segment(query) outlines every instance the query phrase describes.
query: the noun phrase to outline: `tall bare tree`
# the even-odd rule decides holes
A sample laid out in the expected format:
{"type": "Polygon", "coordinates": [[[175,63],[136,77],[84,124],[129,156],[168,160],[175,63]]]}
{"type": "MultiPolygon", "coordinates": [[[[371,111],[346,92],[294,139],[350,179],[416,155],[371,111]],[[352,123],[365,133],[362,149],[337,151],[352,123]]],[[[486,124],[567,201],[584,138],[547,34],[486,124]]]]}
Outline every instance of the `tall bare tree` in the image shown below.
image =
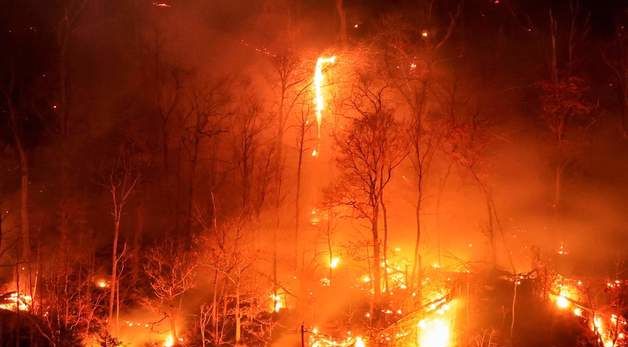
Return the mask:
{"type": "Polygon", "coordinates": [[[583,135],[595,121],[594,112],[595,106],[588,94],[589,86],[585,79],[575,74],[574,68],[578,62],[577,57],[578,51],[589,30],[589,15],[583,12],[579,1],[575,0],[569,2],[569,22],[565,45],[567,49],[566,61],[559,61],[560,54],[559,43],[558,20],[550,8],[549,13],[549,36],[550,46],[549,69],[549,79],[540,82],[541,96],[541,116],[551,134],[555,146],[554,157],[554,188],[552,205],[555,210],[559,208],[561,200],[564,173],[568,165],[572,162],[575,150],[583,135]]]}
{"type": "Polygon", "coordinates": [[[414,257],[410,279],[411,286],[416,280],[421,267],[420,245],[422,233],[422,220],[421,216],[425,197],[426,184],[432,167],[433,157],[443,139],[441,129],[429,116],[436,103],[434,90],[439,83],[435,75],[439,62],[443,60],[443,48],[453,34],[462,13],[462,2],[458,3],[449,17],[449,21],[440,26],[435,20],[433,13],[436,0],[431,0],[422,3],[418,8],[416,16],[421,19],[421,26],[417,26],[401,16],[393,16],[385,18],[382,24],[382,31],[377,39],[381,47],[384,70],[391,85],[401,98],[408,110],[408,122],[407,131],[411,148],[410,157],[416,188],[415,213],[416,231],[414,257]]]}
{"type": "Polygon", "coordinates": [[[406,154],[402,129],[399,123],[394,119],[393,112],[386,104],[385,85],[378,85],[371,79],[362,75],[354,87],[351,103],[353,117],[349,119],[349,126],[335,137],[339,152],[337,163],[340,173],[337,186],[331,193],[330,200],[352,207],[358,218],[365,218],[369,221],[373,252],[372,267],[373,272],[374,300],[377,304],[381,299],[382,276],[381,272],[382,252],[382,241],[386,242],[388,231],[384,230],[383,241],[379,226],[383,195],[386,187],[392,178],[393,171],[402,161],[406,154]]]}
{"type": "Polygon", "coordinates": [[[130,144],[123,144],[120,148],[107,177],[105,183],[111,197],[113,224],[113,237],[111,263],[111,274],[108,313],[108,321],[110,329],[115,328],[117,332],[118,321],[113,326],[117,290],[119,283],[118,273],[121,256],[118,249],[121,230],[121,226],[123,214],[132,194],[135,190],[140,179],[140,172],[138,164],[130,144]]]}
{"type": "Polygon", "coordinates": [[[172,334],[174,341],[178,341],[179,332],[177,324],[182,304],[182,296],[195,285],[195,280],[197,265],[197,255],[194,251],[186,249],[181,242],[166,241],[161,245],[150,249],[147,254],[144,269],[151,286],[154,298],[148,301],[152,307],[161,311],[170,323],[170,333],[172,334]]]}

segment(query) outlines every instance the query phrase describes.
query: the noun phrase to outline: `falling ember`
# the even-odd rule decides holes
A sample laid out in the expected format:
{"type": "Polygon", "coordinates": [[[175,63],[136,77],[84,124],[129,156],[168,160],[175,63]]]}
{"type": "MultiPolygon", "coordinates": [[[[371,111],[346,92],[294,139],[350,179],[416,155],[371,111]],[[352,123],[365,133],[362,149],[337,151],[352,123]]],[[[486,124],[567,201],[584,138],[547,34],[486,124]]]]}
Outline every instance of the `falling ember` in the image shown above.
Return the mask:
{"type": "Polygon", "coordinates": [[[313,80],[314,92],[314,98],[315,112],[317,124],[317,136],[320,140],[320,131],[322,119],[322,114],[325,107],[325,102],[322,90],[322,86],[324,81],[323,69],[325,65],[332,64],[336,62],[336,56],[332,56],[328,57],[318,57],[315,67],[315,71],[313,80]]]}

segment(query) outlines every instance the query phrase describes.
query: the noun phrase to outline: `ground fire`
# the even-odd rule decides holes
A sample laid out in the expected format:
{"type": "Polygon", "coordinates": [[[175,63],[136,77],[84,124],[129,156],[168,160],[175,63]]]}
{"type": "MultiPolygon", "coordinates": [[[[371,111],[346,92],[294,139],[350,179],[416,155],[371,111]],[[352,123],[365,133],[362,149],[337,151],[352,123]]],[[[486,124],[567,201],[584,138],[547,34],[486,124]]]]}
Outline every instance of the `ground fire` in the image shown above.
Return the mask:
{"type": "Polygon", "coordinates": [[[626,34],[628,7],[622,1],[436,0],[119,0],[9,0],[0,17],[0,334],[0,346],[66,347],[228,347],[628,347],[628,209],[628,60],[626,34]]]}

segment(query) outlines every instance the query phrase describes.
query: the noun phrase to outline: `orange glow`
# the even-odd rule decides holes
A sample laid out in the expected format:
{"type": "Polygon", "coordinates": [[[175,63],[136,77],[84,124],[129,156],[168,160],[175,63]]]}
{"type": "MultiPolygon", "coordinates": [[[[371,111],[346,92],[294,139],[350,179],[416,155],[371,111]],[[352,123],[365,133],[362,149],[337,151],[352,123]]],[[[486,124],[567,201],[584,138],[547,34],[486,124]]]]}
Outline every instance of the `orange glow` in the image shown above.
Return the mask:
{"type": "Polygon", "coordinates": [[[337,256],[335,256],[331,258],[329,262],[329,266],[331,269],[335,269],[339,266],[341,262],[341,258],[337,256]]]}
{"type": "Polygon", "coordinates": [[[32,303],[32,297],[29,295],[21,294],[14,292],[9,295],[7,299],[8,303],[4,303],[0,304],[0,309],[8,310],[13,311],[28,311],[32,303]]]}
{"type": "Polygon", "coordinates": [[[281,311],[282,309],[286,308],[285,297],[283,294],[271,294],[270,298],[271,298],[272,303],[271,304],[271,311],[277,313],[281,311]]]}
{"type": "Polygon", "coordinates": [[[570,303],[568,299],[564,296],[563,295],[559,295],[556,300],[556,305],[561,309],[565,309],[570,307],[570,303]]]}
{"type": "Polygon", "coordinates": [[[171,347],[175,345],[175,343],[174,338],[172,334],[169,334],[165,339],[162,345],[164,347],[171,347]]]}
{"type": "Polygon", "coordinates": [[[446,319],[439,317],[431,319],[423,319],[418,324],[419,333],[417,344],[422,347],[445,347],[449,346],[451,335],[449,322],[446,319]]]}
{"type": "Polygon", "coordinates": [[[98,279],[95,284],[99,288],[107,288],[108,286],[108,282],[104,279],[98,279]]]}
{"type": "Polygon", "coordinates": [[[317,124],[317,135],[320,140],[320,131],[322,119],[322,115],[325,108],[325,101],[322,89],[324,78],[323,70],[325,65],[333,64],[337,61],[335,56],[331,56],[329,57],[319,57],[316,62],[314,76],[313,80],[315,113],[317,124]]]}

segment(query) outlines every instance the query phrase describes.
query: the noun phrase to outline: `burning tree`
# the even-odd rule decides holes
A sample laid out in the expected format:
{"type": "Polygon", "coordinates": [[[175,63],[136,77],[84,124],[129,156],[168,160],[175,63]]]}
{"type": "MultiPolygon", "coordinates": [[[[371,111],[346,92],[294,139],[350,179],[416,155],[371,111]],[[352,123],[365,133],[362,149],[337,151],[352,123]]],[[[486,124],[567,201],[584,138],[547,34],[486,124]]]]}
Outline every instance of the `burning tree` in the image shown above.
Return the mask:
{"type": "Polygon", "coordinates": [[[126,250],[126,242],[123,252],[119,253],[119,242],[121,231],[122,216],[132,194],[135,190],[140,178],[139,162],[131,142],[122,144],[104,183],[109,191],[111,197],[113,224],[113,237],[111,261],[111,274],[108,316],[110,327],[118,327],[117,313],[116,316],[115,325],[113,325],[114,309],[116,306],[119,313],[119,271],[121,260],[126,250]]]}
{"type": "Polygon", "coordinates": [[[270,276],[264,279],[256,267],[256,261],[259,257],[259,252],[255,251],[251,243],[256,224],[247,218],[237,218],[230,222],[221,224],[203,243],[208,250],[199,265],[207,271],[210,286],[209,297],[200,307],[199,326],[202,344],[221,345],[228,342],[238,344],[245,343],[259,344],[267,342],[272,326],[272,314],[277,313],[284,308],[283,301],[278,300],[275,288],[271,294],[263,288],[268,288],[269,282],[274,282],[270,276]]]}
{"type": "Polygon", "coordinates": [[[385,91],[387,86],[378,84],[367,76],[362,75],[355,86],[350,105],[353,116],[348,118],[348,127],[335,136],[339,152],[337,163],[340,173],[331,200],[351,207],[358,217],[369,221],[373,253],[372,263],[374,299],[376,304],[381,300],[382,268],[382,258],[385,262],[385,249],[388,235],[386,210],[384,202],[384,192],[392,177],[394,169],[399,165],[406,155],[405,144],[399,122],[395,120],[393,110],[386,105],[385,91]],[[384,229],[383,240],[380,231],[380,214],[383,214],[384,229]]]}
{"type": "Polygon", "coordinates": [[[407,109],[407,132],[410,151],[409,158],[416,189],[415,212],[416,233],[414,255],[410,284],[417,280],[421,266],[420,246],[423,221],[421,216],[425,203],[427,183],[432,170],[434,155],[439,148],[444,137],[442,122],[430,116],[435,107],[439,86],[442,82],[438,73],[439,64],[446,59],[443,55],[443,46],[450,40],[462,12],[462,2],[458,2],[454,12],[450,13],[448,22],[439,26],[433,12],[434,0],[419,4],[414,15],[420,18],[421,26],[414,25],[415,19],[410,20],[402,16],[390,16],[383,20],[381,31],[376,40],[380,49],[382,63],[387,79],[407,109]]]}
{"type": "Polygon", "coordinates": [[[182,304],[182,297],[188,290],[194,286],[197,264],[195,252],[184,249],[181,245],[171,241],[167,241],[160,246],[152,248],[147,254],[144,269],[150,283],[154,297],[148,300],[150,308],[158,309],[170,321],[170,333],[173,337],[174,341],[178,341],[177,319],[178,319],[182,304]]]}

